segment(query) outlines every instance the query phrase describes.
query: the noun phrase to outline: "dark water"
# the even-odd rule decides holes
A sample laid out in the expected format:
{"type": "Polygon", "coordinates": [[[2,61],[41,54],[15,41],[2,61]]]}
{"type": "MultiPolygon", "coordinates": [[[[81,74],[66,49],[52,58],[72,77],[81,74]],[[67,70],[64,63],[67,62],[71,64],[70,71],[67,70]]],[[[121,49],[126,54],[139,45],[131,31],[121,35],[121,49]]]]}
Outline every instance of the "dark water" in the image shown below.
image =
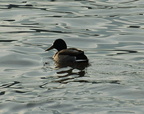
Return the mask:
{"type": "Polygon", "coordinates": [[[0,113],[3,114],[81,114],[144,114],[144,41],[144,4],[143,0],[64,0],[31,0],[27,1],[19,0],[1,0],[0,5],[0,48],[1,46],[0,60],[0,113]],[[82,70],[70,67],[60,68],[56,68],[52,57],[56,50],[45,52],[45,51],[52,43],[56,38],[63,38],[70,47],[76,47],[84,50],[90,61],[90,66],[82,70]]]}

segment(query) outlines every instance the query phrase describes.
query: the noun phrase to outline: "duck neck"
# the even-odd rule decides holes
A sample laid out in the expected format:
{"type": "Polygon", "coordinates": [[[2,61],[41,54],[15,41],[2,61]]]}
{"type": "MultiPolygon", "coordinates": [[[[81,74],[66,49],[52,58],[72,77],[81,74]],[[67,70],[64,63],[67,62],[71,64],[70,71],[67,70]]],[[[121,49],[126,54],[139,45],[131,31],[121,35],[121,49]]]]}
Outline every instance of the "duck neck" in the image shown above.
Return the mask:
{"type": "Polygon", "coordinates": [[[59,46],[61,47],[57,48],[57,51],[60,51],[64,49],[67,49],[67,47],[59,46]]]}

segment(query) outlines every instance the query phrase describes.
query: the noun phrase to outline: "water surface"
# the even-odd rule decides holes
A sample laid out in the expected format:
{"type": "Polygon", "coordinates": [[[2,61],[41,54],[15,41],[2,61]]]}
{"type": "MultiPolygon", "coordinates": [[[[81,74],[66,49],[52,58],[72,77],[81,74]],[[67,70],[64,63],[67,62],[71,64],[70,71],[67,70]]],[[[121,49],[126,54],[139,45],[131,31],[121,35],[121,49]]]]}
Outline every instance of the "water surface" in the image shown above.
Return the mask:
{"type": "Polygon", "coordinates": [[[28,0],[30,1],[16,0],[11,1],[7,0],[2,0],[0,6],[0,45],[1,49],[0,60],[0,114],[7,114],[11,113],[16,114],[88,114],[138,114],[144,114],[144,77],[143,79],[144,71],[144,50],[144,12],[143,14],[144,6],[143,0],[119,0],[121,1],[113,0],[70,0],[28,0]],[[56,50],[52,50],[48,52],[44,52],[53,42],[56,38],[61,38],[66,41],[69,47],[76,47],[84,50],[90,61],[90,66],[82,68],[83,69],[68,67],[60,68],[56,68],[52,57],[56,50]]]}

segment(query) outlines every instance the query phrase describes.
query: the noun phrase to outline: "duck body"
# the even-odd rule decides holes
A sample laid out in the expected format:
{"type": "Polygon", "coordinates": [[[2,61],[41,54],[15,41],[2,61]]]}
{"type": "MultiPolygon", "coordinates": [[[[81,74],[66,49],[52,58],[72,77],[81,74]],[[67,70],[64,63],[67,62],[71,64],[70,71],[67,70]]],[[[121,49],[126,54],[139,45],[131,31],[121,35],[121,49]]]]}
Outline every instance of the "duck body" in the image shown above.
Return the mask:
{"type": "Polygon", "coordinates": [[[59,63],[64,63],[73,62],[71,63],[80,62],[88,62],[88,60],[86,56],[85,56],[83,51],[75,48],[67,48],[69,49],[64,49],[60,51],[57,52],[53,57],[54,60],[59,63]]]}
{"type": "Polygon", "coordinates": [[[88,59],[84,53],[85,52],[76,48],[67,48],[67,46],[64,40],[62,39],[58,39],[56,40],[55,40],[52,46],[45,51],[48,51],[54,48],[58,50],[57,51],[55,55],[53,57],[54,61],[56,61],[56,62],[61,64],[72,63],[87,62],[88,62],[88,59]]]}

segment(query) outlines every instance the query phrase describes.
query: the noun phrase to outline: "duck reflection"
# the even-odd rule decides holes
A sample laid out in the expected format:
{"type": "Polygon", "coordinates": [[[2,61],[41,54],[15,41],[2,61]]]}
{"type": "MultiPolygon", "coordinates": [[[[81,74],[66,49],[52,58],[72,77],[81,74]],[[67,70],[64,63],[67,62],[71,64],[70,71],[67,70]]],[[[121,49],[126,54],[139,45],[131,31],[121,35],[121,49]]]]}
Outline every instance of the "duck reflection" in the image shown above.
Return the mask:
{"type": "MultiPolygon", "coordinates": [[[[84,77],[86,73],[86,68],[91,65],[87,62],[82,62],[78,63],[64,64],[55,63],[55,70],[57,74],[58,74],[56,79],[51,82],[66,83],[71,82],[73,80],[80,77],[84,77]]],[[[45,62],[44,66],[46,69],[48,65],[49,67],[49,65],[50,64],[46,63],[45,62]]]]}
{"type": "Polygon", "coordinates": [[[59,74],[58,79],[54,81],[57,82],[62,83],[66,83],[70,82],[75,79],[80,77],[84,77],[86,73],[86,69],[89,65],[90,64],[86,62],[82,62],[80,63],[75,63],[71,64],[73,63],[69,64],[60,64],[56,63],[56,68],[60,69],[59,70],[58,72],[57,70],[57,74],[59,74]],[[68,69],[65,69],[66,68],[68,69]]]}

